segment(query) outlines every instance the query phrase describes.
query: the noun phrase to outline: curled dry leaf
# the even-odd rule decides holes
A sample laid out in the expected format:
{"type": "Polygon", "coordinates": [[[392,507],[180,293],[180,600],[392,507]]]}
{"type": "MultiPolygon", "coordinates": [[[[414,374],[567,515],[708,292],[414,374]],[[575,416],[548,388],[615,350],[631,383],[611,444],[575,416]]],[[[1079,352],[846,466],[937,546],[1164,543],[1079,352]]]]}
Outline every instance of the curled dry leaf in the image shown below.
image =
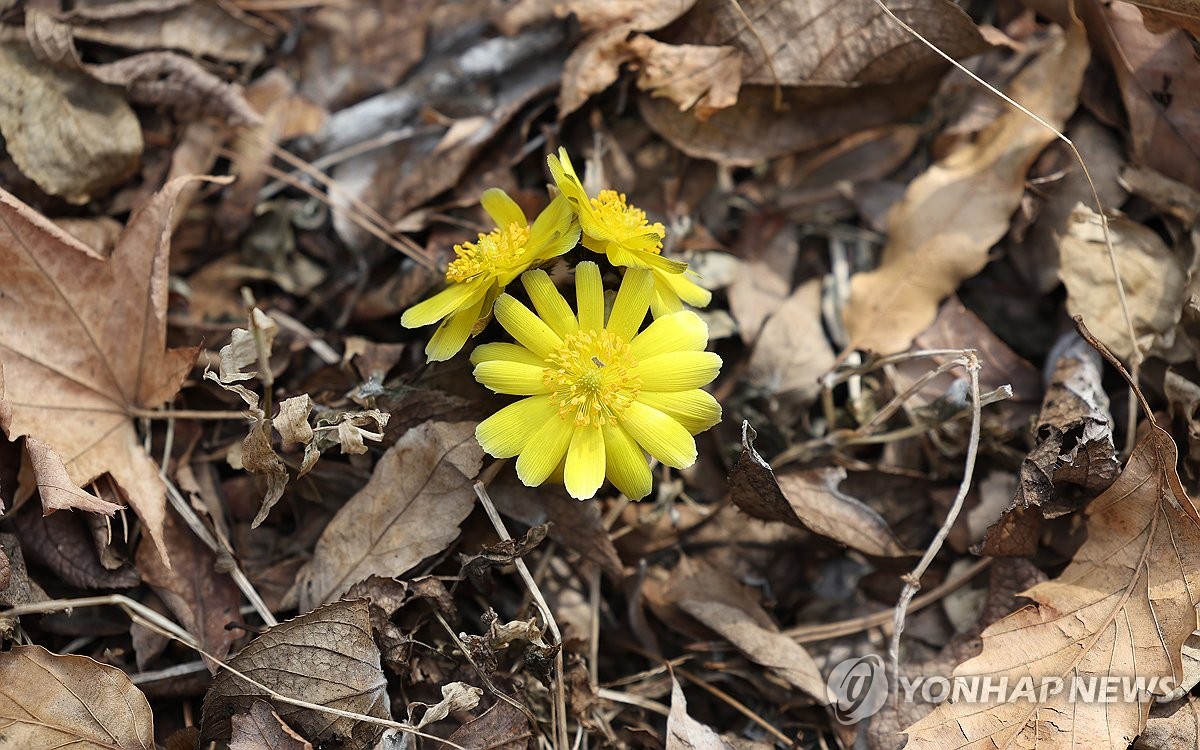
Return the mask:
{"type": "Polygon", "coordinates": [[[131,566],[125,565],[115,570],[106,569],[98,557],[95,543],[82,516],[66,513],[43,517],[29,508],[10,516],[11,523],[21,541],[22,548],[30,561],[50,569],[68,584],[84,588],[97,589],[127,588],[138,586],[139,572],[131,566]]]}
{"type": "Polygon", "coordinates": [[[265,700],[256,700],[248,712],[234,715],[231,719],[232,733],[229,750],[312,750],[312,745],[287,725],[265,700]]]}
{"type": "Polygon", "coordinates": [[[483,454],[474,438],[474,423],[428,423],[410,431],[380,458],[369,482],[338,511],[317,542],[312,561],[299,579],[301,609],[335,600],[354,584],[372,575],[389,576],[403,574],[429,556],[442,551],[459,535],[459,525],[474,508],[475,498],[471,483],[482,463],[483,454]]]}
{"type": "Polygon", "coordinates": [[[782,522],[794,527],[807,529],[868,554],[892,557],[908,554],[882,517],[862,502],[836,489],[847,474],[843,468],[824,468],[776,475],[769,464],[758,454],[753,445],[755,433],[748,423],[743,423],[743,451],[729,475],[730,497],[733,503],[749,515],[765,520],[782,522]]]}
{"type": "Polygon", "coordinates": [[[673,101],[682,112],[694,108],[698,119],[705,119],[718,110],[731,106],[737,101],[737,94],[741,84],[742,58],[733,46],[673,45],[664,43],[640,33],[628,41],[628,47],[635,56],[639,71],[637,81],[638,88],[673,101]]]}
{"type": "Polygon", "coordinates": [[[419,707],[424,709],[420,719],[415,725],[418,729],[433,723],[445,719],[453,712],[471,710],[477,706],[483,693],[482,689],[460,682],[451,682],[441,687],[442,700],[432,706],[415,701],[409,704],[409,719],[410,723],[414,721],[414,710],[419,707]]]}
{"type": "Polygon", "coordinates": [[[145,697],[121,670],[78,655],[59,656],[39,646],[14,646],[11,651],[0,653],[0,672],[5,676],[0,688],[0,748],[10,749],[68,747],[80,750],[155,750],[151,709],[145,697]]]}
{"type": "Polygon", "coordinates": [[[1179,748],[1200,746],[1200,700],[1188,695],[1183,700],[1163,705],[1153,706],[1144,730],[1133,745],[1133,750],[1159,750],[1163,748],[1179,748]]]}
{"type": "MultiPolygon", "coordinates": [[[[974,141],[959,147],[912,182],[902,201],[893,208],[888,220],[890,236],[877,269],[852,276],[851,297],[845,309],[845,321],[853,346],[885,353],[902,351],[934,321],[940,301],[952,293],[960,282],[978,273],[987,264],[988,250],[1008,231],[1010,218],[1024,192],[1026,172],[1054,134],[1018,110],[1007,110],[974,141]]],[[[1075,108],[1089,54],[1085,31],[1076,27],[1054,42],[1019,74],[1007,93],[1059,129],[1075,108]]]]}
{"type": "Polygon", "coordinates": [[[1,43],[0,48],[0,130],[5,140],[5,148],[22,172],[46,192],[77,204],[87,203],[91,197],[125,180],[137,169],[143,148],[141,127],[132,109],[119,93],[79,71],[56,67],[41,61],[23,44],[1,43]]]}
{"type": "Polygon", "coordinates": [[[982,634],[983,652],[955,668],[955,675],[1004,676],[1011,687],[1026,679],[1039,686],[1047,679],[1062,679],[1062,692],[1041,691],[1033,700],[1017,700],[1005,703],[964,701],[943,704],[907,729],[910,750],[977,747],[1126,747],[1145,728],[1153,694],[1169,693],[1171,686],[1149,684],[1150,678],[1166,678],[1174,685],[1183,681],[1182,645],[1197,627],[1196,609],[1200,599],[1200,516],[1181,484],[1176,470],[1177,450],[1168,432],[1151,424],[1115,483],[1086,508],[1087,538],[1061,576],[1021,593],[1035,602],[988,627],[982,634]],[[1146,680],[1151,694],[1132,701],[1067,702],[1072,688],[1112,676],[1146,680]]]}
{"type": "Polygon", "coordinates": [[[478,717],[462,725],[448,738],[449,742],[455,743],[469,750],[526,750],[533,735],[527,718],[522,712],[505,700],[497,700],[494,705],[478,717]]]}
{"type": "Polygon", "coordinates": [[[110,258],[103,259],[7,193],[0,192],[0,263],[9,282],[0,298],[0,426],[11,440],[23,435],[41,440],[60,458],[71,481],[79,488],[106,472],[112,476],[165,557],[160,538],[165,510],[165,492],[155,462],[143,450],[131,415],[134,410],[154,408],[174,397],[195,358],[197,349],[166,349],[167,278],[170,234],[177,195],[195,178],[174,179],[132,215],[110,258]]]}
{"type": "Polygon", "coordinates": [[[770,617],[739,583],[724,573],[702,562],[683,558],[673,572],[667,586],[667,595],[676,606],[731,643],[750,660],[769,669],[780,678],[822,704],[827,704],[825,680],[816,664],[806,650],[788,636],[781,633],[770,617]]]}
{"type": "Polygon", "coordinates": [[[542,524],[530,528],[519,540],[511,539],[503,540],[493,545],[485,545],[478,555],[459,555],[463,573],[470,579],[477,589],[484,591],[489,590],[488,572],[491,568],[509,565],[515,560],[523,557],[538,546],[547,536],[549,524],[542,524]]]}
{"type": "Polygon", "coordinates": [[[672,674],[671,679],[672,688],[670,713],[667,719],[667,733],[665,747],[669,750],[733,750],[733,746],[727,742],[712,728],[688,716],[686,699],[679,683],[672,674]]]}
{"type": "Polygon", "coordinates": [[[56,510],[75,509],[111,515],[122,507],[104,500],[76,486],[70,477],[60,457],[45,443],[30,435],[25,440],[25,448],[35,477],[44,513],[48,515],[56,510]]]}
{"type": "Polygon", "coordinates": [[[1069,485],[1085,490],[1085,500],[1110,486],[1120,470],[1113,438],[1108,396],[1103,388],[1100,356],[1072,332],[1070,341],[1057,360],[1036,426],[1038,444],[1022,462],[1018,488],[1012,504],[989,530],[982,551],[989,556],[1032,556],[1036,549],[1042,519],[1060,516],[1075,510],[1081,498],[1068,496],[1069,485]]]}
{"type": "Polygon", "coordinates": [[[768,394],[785,424],[793,424],[820,392],[819,378],[835,365],[835,356],[821,323],[821,282],[815,279],[802,284],[779,306],[763,326],[748,365],[747,376],[751,384],[768,394]]]}
{"type": "MultiPolygon", "coordinates": [[[[1155,231],[1124,216],[1108,218],[1109,233],[1120,271],[1137,346],[1142,355],[1156,356],[1173,363],[1192,358],[1195,354],[1178,333],[1178,326],[1189,291],[1186,265],[1155,231]]],[[[1083,316],[1093,333],[1115,353],[1127,360],[1134,352],[1130,339],[1098,216],[1089,208],[1079,204],[1073,213],[1065,235],[1060,238],[1060,277],[1068,292],[1067,309],[1070,314],[1083,316]]]]}
{"type": "MultiPolygon", "coordinates": [[[[390,720],[386,681],[381,668],[379,651],[372,638],[366,600],[336,602],[275,626],[251,642],[227,663],[248,677],[284,695],[319,705],[390,720]]],[[[259,689],[226,670],[216,675],[204,699],[201,733],[202,741],[223,741],[231,737],[233,715],[250,711],[257,700],[269,701],[280,717],[310,741],[322,746],[356,748],[370,746],[381,730],[381,726],[278,702],[259,689]]]]}
{"type": "Polygon", "coordinates": [[[257,113],[246,101],[240,86],[223,81],[194,60],[171,52],[153,51],[122,58],[114,62],[87,66],[88,73],[104,83],[125,88],[131,101],[146,105],[172,107],[182,119],[199,119],[202,115],[220,119],[231,125],[257,125],[262,121],[257,113]]]}

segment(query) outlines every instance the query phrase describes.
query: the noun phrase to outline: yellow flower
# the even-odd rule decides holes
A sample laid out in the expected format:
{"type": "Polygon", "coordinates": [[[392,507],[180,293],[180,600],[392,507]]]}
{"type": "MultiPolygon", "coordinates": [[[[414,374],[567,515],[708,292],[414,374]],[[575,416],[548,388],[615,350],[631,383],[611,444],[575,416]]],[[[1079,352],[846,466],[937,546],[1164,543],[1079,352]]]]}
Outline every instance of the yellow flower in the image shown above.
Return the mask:
{"type": "Polygon", "coordinates": [[[593,497],[607,477],[627,498],[640,499],[650,493],[652,478],[643,450],[669,467],[686,468],[697,459],[694,436],[719,422],[722,409],[712,396],[699,388],[714,380],[722,364],[719,356],[706,350],[708,327],[694,312],[684,311],[661,316],[639,334],[655,289],[652,274],[641,268],[627,271],[605,323],[605,303],[599,266],[585,261],[576,266],[576,316],[544,271],[530,271],[521,277],[537,314],[506,293],[495,301],[495,317],[518,343],[485,343],[471,354],[475,379],[497,393],[527,396],[480,423],[475,433],[484,450],[497,458],[517,457],[517,475],[527,486],[538,486],[560,471],[570,495],[581,500],[593,497]]]}
{"type": "Polygon", "coordinates": [[[699,286],[687,276],[687,264],[660,256],[665,230],[661,223],[649,224],[644,211],[628,204],[625,194],[603,189],[596,198],[589,198],[564,148],[560,148],[558,156],[548,154],[547,161],[554,180],[561,194],[566,196],[578,217],[583,233],[583,245],[596,252],[605,254],[613,265],[650,269],[654,277],[654,295],[651,305],[655,317],[680,311],[684,302],[695,307],[705,307],[711,299],[711,292],[699,286]]]}
{"type": "Polygon", "coordinates": [[[494,301],[508,284],[531,267],[567,252],[578,244],[580,231],[567,201],[561,196],[552,201],[530,227],[522,210],[503,190],[493,188],[484,192],[480,203],[498,227],[487,234],[480,234],[477,241],[454,246],[456,259],[450,263],[446,273],[447,288],[406,311],[400,321],[405,328],[414,328],[442,321],[425,349],[429,361],[442,361],[450,358],[462,348],[469,335],[477,334],[490,318],[494,301]]]}

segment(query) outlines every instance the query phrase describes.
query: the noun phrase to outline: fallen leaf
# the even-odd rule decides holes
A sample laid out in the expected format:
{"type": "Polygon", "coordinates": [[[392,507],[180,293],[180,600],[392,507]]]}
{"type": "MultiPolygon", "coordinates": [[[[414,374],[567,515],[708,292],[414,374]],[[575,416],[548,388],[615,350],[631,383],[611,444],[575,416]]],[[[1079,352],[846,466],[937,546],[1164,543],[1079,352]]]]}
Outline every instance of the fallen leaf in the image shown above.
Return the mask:
{"type": "Polygon", "coordinates": [[[109,570],[101,564],[92,538],[82,516],[70,513],[60,513],[45,517],[27,508],[8,517],[21,542],[22,548],[30,561],[48,568],[70,585],[93,589],[130,588],[138,585],[140,579],[137,570],[128,565],[116,570],[109,570]]]}
{"type": "Polygon", "coordinates": [[[451,682],[441,687],[442,700],[432,706],[416,701],[411,702],[408,707],[410,724],[414,722],[414,711],[419,707],[424,709],[420,719],[413,724],[419,729],[448,717],[451,712],[462,711],[469,711],[477,706],[483,693],[482,689],[459,682],[451,682]]]}
{"type": "Polygon", "coordinates": [[[474,438],[474,423],[428,423],[410,431],[380,458],[369,482],[338,511],[318,540],[312,560],[299,580],[301,609],[335,600],[356,583],[372,575],[389,576],[403,574],[424,559],[445,549],[459,535],[459,525],[470,513],[476,502],[471,482],[481,467],[483,454],[474,438]]]}
{"type": "Polygon", "coordinates": [[[989,529],[982,550],[988,556],[1030,556],[1034,554],[1042,518],[1055,518],[1075,510],[1097,493],[1109,487],[1119,472],[1108,396],[1102,388],[1101,357],[1085,342],[1071,333],[1073,341],[1062,350],[1056,362],[1035,428],[1038,444],[1023,461],[1019,473],[1019,484],[1011,505],[989,529]],[[1082,498],[1077,490],[1073,498],[1069,491],[1071,486],[1082,489],[1082,498]]]}
{"type": "MultiPolygon", "coordinates": [[[[229,665],[248,677],[284,695],[320,705],[383,719],[391,719],[385,679],[380,664],[380,653],[372,639],[367,602],[361,599],[330,604],[272,627],[228,660],[229,665]]],[[[277,715],[310,741],[325,746],[369,747],[383,728],[378,725],[273,701],[266,693],[226,670],[216,674],[204,699],[201,726],[201,741],[227,741],[232,733],[231,717],[251,710],[257,699],[270,702],[277,715]]]]}
{"type": "Polygon", "coordinates": [[[828,704],[825,680],[816,664],[805,649],[788,636],[781,633],[761,606],[749,596],[742,586],[715,568],[684,557],[673,572],[667,587],[669,597],[676,606],[727,640],[752,661],[767,668],[790,685],[802,691],[822,705],[828,704]]]}
{"type": "Polygon", "coordinates": [[[655,96],[665,97],[676,104],[682,112],[693,108],[698,119],[706,119],[719,110],[734,105],[741,82],[742,59],[736,48],[730,46],[678,45],[665,44],[643,34],[637,34],[626,43],[634,55],[638,69],[637,87],[655,96]]]}
{"type": "Polygon", "coordinates": [[[49,194],[62,196],[71,203],[85,204],[94,196],[123,181],[136,171],[143,149],[142,130],[135,113],[120,94],[80,71],[54,67],[37,59],[25,44],[0,43],[0,132],[4,136],[6,150],[23,173],[49,194]]]}
{"type": "Polygon", "coordinates": [[[488,574],[491,568],[511,565],[514,560],[522,558],[544,541],[548,532],[548,523],[532,527],[519,539],[506,539],[492,545],[484,545],[479,554],[472,555],[460,554],[461,572],[481,591],[491,590],[490,580],[488,574]]]}
{"type": "Polygon", "coordinates": [[[5,556],[7,580],[0,592],[0,605],[10,607],[48,600],[49,596],[39,585],[30,578],[18,537],[10,533],[0,533],[0,548],[5,556]]]}
{"type": "Polygon", "coordinates": [[[114,4],[84,5],[75,8],[65,18],[75,39],[137,50],[171,49],[184,51],[197,58],[212,58],[253,66],[261,60],[269,35],[263,31],[264,25],[250,23],[250,19],[231,5],[174,1],[114,4]]]}
{"type": "Polygon", "coordinates": [[[802,284],[779,306],[763,326],[748,364],[746,376],[750,383],[767,394],[784,424],[793,425],[821,391],[819,379],[835,365],[834,352],[824,332],[821,320],[821,283],[818,278],[802,284]]]}
{"type": "MultiPolygon", "coordinates": [[[[853,346],[888,353],[902,351],[935,319],[939,303],[965,279],[977,274],[987,263],[989,248],[1008,231],[1010,218],[1024,192],[1026,174],[1033,160],[1054,137],[1048,129],[1017,110],[1007,110],[974,141],[959,147],[912,182],[903,199],[889,214],[889,239],[876,270],[855,274],[851,279],[851,297],[843,313],[853,346]]],[[[1017,76],[1007,93],[1059,129],[1074,109],[1089,56],[1084,30],[1076,27],[1057,40],[1017,76]]]]}
{"type": "MultiPolygon", "coordinates": [[[[955,675],[1005,676],[1012,687],[1024,679],[1062,678],[1065,690],[1053,696],[1044,691],[1032,701],[944,703],[907,729],[910,749],[976,747],[1125,747],[1145,728],[1151,701],[1144,697],[1133,701],[1068,702],[1069,681],[1102,679],[1111,676],[1134,678],[1168,678],[1176,684],[1183,680],[1182,645],[1197,627],[1200,581],[1200,516],[1183,488],[1176,471],[1177,450],[1168,432],[1151,424],[1115,483],[1088,506],[1086,513],[1087,538],[1061,576],[1021,593],[1036,602],[988,627],[982,634],[982,654],[957,666],[955,675]]],[[[1151,694],[1168,692],[1160,687],[1151,694]]]]}
{"type": "MultiPolygon", "coordinates": [[[[229,574],[217,569],[217,556],[172,513],[167,516],[163,530],[163,541],[171,551],[173,566],[166,567],[154,547],[144,538],[138,546],[135,559],[143,580],[155,591],[186,630],[197,638],[202,648],[217,659],[222,659],[228,654],[230,646],[240,635],[238,631],[226,626],[240,622],[240,593],[229,574]]],[[[209,662],[211,668],[216,669],[216,664],[209,662]]]]}
{"type": "Polygon", "coordinates": [[[526,750],[533,736],[527,717],[515,707],[505,700],[497,700],[494,705],[478,717],[462,725],[450,735],[447,742],[453,742],[469,750],[526,750]]]}
{"type": "Polygon", "coordinates": [[[0,671],[6,676],[0,690],[0,747],[13,749],[63,747],[103,750],[155,750],[153,719],[147,699],[120,669],[99,663],[89,657],[73,655],[56,655],[39,646],[14,646],[11,651],[0,653],[0,671]]]}
{"type": "Polygon", "coordinates": [[[1188,695],[1183,700],[1164,705],[1158,703],[1152,707],[1144,730],[1133,744],[1133,750],[1159,750],[1163,748],[1178,748],[1200,746],[1200,700],[1188,695]]]}
{"type": "Polygon", "coordinates": [[[891,557],[904,556],[908,554],[882,517],[859,500],[839,491],[838,486],[847,475],[843,468],[824,468],[776,475],[770,465],[758,454],[753,445],[756,435],[748,423],[743,423],[743,450],[729,477],[730,498],[735,505],[750,516],[809,530],[868,554],[891,557]]]}
{"type": "MultiPolygon", "coordinates": [[[[1194,358],[1193,350],[1177,333],[1188,291],[1188,275],[1185,263],[1152,229],[1123,216],[1108,218],[1108,227],[1139,352],[1174,362],[1194,358]]],[[[1060,238],[1060,277],[1067,290],[1067,310],[1070,315],[1083,315],[1094,334],[1119,356],[1128,359],[1134,352],[1130,339],[1098,216],[1091,210],[1080,204],[1073,213],[1065,235],[1060,238]]]]}
{"type": "Polygon", "coordinates": [[[25,440],[25,447],[36,482],[44,513],[47,515],[57,510],[80,510],[111,515],[122,507],[104,500],[77,487],[70,477],[61,459],[47,444],[29,435],[25,440]]]}
{"type": "Polygon", "coordinates": [[[87,66],[88,73],[104,83],[124,88],[131,102],[152,106],[173,108],[181,120],[198,119],[205,117],[217,118],[231,126],[243,125],[256,126],[262,121],[257,113],[246,101],[240,85],[228,83],[210,72],[196,60],[171,52],[153,51],[122,58],[113,62],[87,66]]]}
{"type": "Polygon", "coordinates": [[[670,712],[667,719],[665,750],[734,750],[734,746],[727,742],[712,728],[688,716],[686,699],[679,683],[672,674],[671,679],[672,690],[670,712]]]}
{"type": "Polygon", "coordinates": [[[297,734],[279,716],[266,701],[256,699],[248,712],[234,715],[231,719],[232,732],[229,750],[312,750],[312,745],[297,734]]]}
{"type": "Polygon", "coordinates": [[[77,488],[108,472],[114,479],[165,557],[161,537],[166,494],[155,463],[144,451],[132,417],[133,410],[154,408],[174,397],[196,356],[197,350],[165,348],[169,233],[177,196],[194,177],[173,180],[132,215],[110,258],[103,260],[8,193],[0,192],[0,267],[5,268],[7,284],[0,303],[0,385],[0,426],[11,440],[23,435],[42,441],[64,461],[66,472],[77,488]]]}

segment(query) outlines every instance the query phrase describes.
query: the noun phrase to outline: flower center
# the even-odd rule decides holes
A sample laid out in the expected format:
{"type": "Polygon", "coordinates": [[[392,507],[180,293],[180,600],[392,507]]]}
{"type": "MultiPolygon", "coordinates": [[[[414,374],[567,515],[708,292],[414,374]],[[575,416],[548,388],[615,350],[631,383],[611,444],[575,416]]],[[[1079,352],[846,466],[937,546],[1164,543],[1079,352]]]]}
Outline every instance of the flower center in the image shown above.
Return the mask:
{"type": "Polygon", "coordinates": [[[616,233],[626,236],[639,236],[656,233],[660,239],[652,246],[645,249],[658,253],[662,247],[661,237],[665,236],[665,229],[661,223],[649,224],[644,211],[636,207],[628,205],[626,195],[612,190],[602,190],[596,198],[590,200],[599,222],[616,233]]]}
{"type": "Polygon", "coordinates": [[[627,407],[636,399],[641,387],[641,380],[637,372],[638,362],[633,357],[626,342],[621,338],[607,331],[582,331],[566,336],[562,345],[549,354],[543,377],[545,384],[552,389],[550,399],[562,419],[573,419],[577,426],[599,426],[615,423],[627,407]]]}
{"type": "Polygon", "coordinates": [[[466,242],[453,248],[457,258],[449,265],[446,274],[446,282],[465,282],[482,275],[498,275],[519,263],[526,249],[530,235],[530,229],[513,222],[505,228],[497,228],[487,234],[480,234],[477,242],[466,242]]]}

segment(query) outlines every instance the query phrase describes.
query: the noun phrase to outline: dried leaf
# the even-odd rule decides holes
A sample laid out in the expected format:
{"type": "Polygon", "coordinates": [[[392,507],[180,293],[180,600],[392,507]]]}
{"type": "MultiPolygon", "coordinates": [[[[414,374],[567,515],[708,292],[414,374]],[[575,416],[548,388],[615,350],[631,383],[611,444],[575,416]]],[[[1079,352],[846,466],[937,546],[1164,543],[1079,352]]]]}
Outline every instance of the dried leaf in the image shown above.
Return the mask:
{"type": "MultiPolygon", "coordinates": [[[[960,147],[914,180],[889,217],[889,240],[877,270],[855,274],[851,280],[851,297],[845,309],[845,322],[854,346],[889,353],[903,350],[935,319],[939,302],[954,291],[960,282],[984,268],[990,247],[1008,231],[1010,217],[1023,195],[1026,172],[1042,149],[1055,137],[1051,132],[1019,111],[1007,110],[974,141],[960,147]]],[[[1089,56],[1084,30],[1075,27],[1055,42],[1016,77],[1008,94],[1060,129],[1074,109],[1089,56]]]]}
{"type": "Polygon", "coordinates": [[[523,713],[506,701],[498,699],[495,704],[480,716],[462,725],[447,740],[470,750],[526,750],[533,735],[527,718],[523,713]]]}
{"type": "Polygon", "coordinates": [[[308,416],[312,409],[313,403],[308,393],[280,401],[278,413],[272,420],[275,428],[279,433],[285,445],[299,443],[307,445],[312,442],[314,434],[311,426],[308,421],[308,416]]]}
{"type": "Polygon", "coordinates": [[[254,66],[262,58],[268,37],[261,25],[249,23],[247,18],[231,5],[158,0],[154,2],[90,5],[75,8],[68,18],[73,36],[77,39],[136,50],[171,49],[184,51],[197,58],[211,58],[254,66]]]}
{"type": "Polygon", "coordinates": [[[484,691],[480,688],[474,687],[461,682],[451,682],[441,687],[442,700],[432,706],[416,701],[409,704],[409,723],[414,721],[414,710],[419,707],[424,709],[421,719],[414,724],[418,728],[422,728],[432,723],[445,719],[451,712],[475,709],[484,691]]]}
{"type": "Polygon", "coordinates": [[[0,748],[13,749],[63,747],[103,750],[119,747],[123,750],[155,750],[152,711],[145,697],[121,670],[82,656],[53,654],[39,646],[14,646],[11,651],[0,653],[0,671],[5,678],[0,688],[0,748]]]}
{"type": "Polygon", "coordinates": [[[789,425],[794,423],[820,392],[819,378],[831,369],[835,363],[834,353],[821,325],[821,281],[814,279],[801,285],[781,304],[763,326],[747,368],[747,377],[750,383],[766,392],[773,400],[783,422],[789,425]]]}
{"type": "Polygon", "coordinates": [[[1157,704],[1151,708],[1150,716],[1143,731],[1133,745],[1133,750],[1160,750],[1164,748],[1179,748],[1200,746],[1200,701],[1189,695],[1181,701],[1165,705],[1157,704]]]}
{"type": "Polygon", "coordinates": [[[684,111],[694,108],[697,119],[706,119],[718,110],[731,106],[737,101],[737,94],[741,84],[742,59],[736,48],[729,46],[677,45],[666,44],[640,33],[626,43],[636,58],[636,64],[639,69],[637,84],[639,89],[650,92],[653,96],[666,97],[684,111]]]}
{"type": "MultiPolygon", "coordinates": [[[[380,664],[380,654],[372,638],[367,603],[362,600],[336,602],[277,625],[252,641],[228,663],[250,678],[282,694],[316,704],[390,720],[386,683],[380,664]]],[[[201,732],[202,741],[223,741],[232,735],[231,717],[251,710],[256,700],[269,701],[277,714],[310,741],[323,746],[370,747],[382,727],[273,701],[266,693],[225,670],[216,675],[204,699],[201,732]]]]}
{"type": "Polygon", "coordinates": [[[824,677],[806,650],[789,637],[781,633],[761,606],[750,597],[740,585],[716,569],[685,557],[673,572],[668,588],[669,594],[675,605],[727,640],[752,661],[769,669],[776,675],[824,705],[828,702],[824,677]]]}
{"type": "Polygon", "coordinates": [[[232,733],[229,750],[312,750],[312,745],[297,734],[272,709],[268,702],[256,699],[248,712],[234,715],[231,719],[232,733]]]}
{"type": "MultiPolygon", "coordinates": [[[[259,375],[257,370],[246,371],[247,367],[260,364],[260,357],[257,341],[260,336],[263,343],[263,356],[270,358],[274,341],[278,332],[278,324],[268,315],[256,307],[251,310],[252,321],[248,324],[248,328],[235,328],[231,333],[231,342],[221,348],[219,354],[219,370],[216,381],[222,385],[249,380],[259,375]]],[[[257,401],[249,405],[253,408],[257,405],[257,401]]]]}
{"type": "Polygon", "coordinates": [[[137,169],[143,148],[141,127],[132,109],[117,92],[79,71],[55,67],[37,60],[26,45],[0,43],[0,130],[4,137],[6,149],[23,173],[49,194],[62,196],[71,203],[84,204],[93,196],[126,179],[137,169]]]}
{"type": "Polygon", "coordinates": [[[267,485],[260,508],[252,522],[252,528],[256,528],[264,522],[273,508],[282,497],[289,480],[288,469],[273,448],[271,438],[271,422],[267,420],[255,420],[241,446],[240,458],[242,467],[254,474],[264,477],[267,485]]]}
{"type": "Polygon", "coordinates": [[[194,60],[169,52],[155,51],[130,56],[110,63],[87,66],[88,72],[97,79],[108,84],[125,88],[131,101],[145,105],[173,107],[181,119],[198,119],[204,116],[218,118],[231,126],[244,125],[253,126],[261,123],[261,118],[246,101],[241,86],[228,83],[215,76],[194,60]]]}
{"type": "Polygon", "coordinates": [[[1011,687],[1023,679],[1061,678],[1068,687],[1056,695],[1044,690],[1031,701],[945,703],[907,729],[910,749],[977,747],[1126,747],[1146,726],[1151,701],[1068,702],[1069,681],[1101,679],[1110,676],[1137,678],[1166,677],[1178,684],[1183,678],[1182,645],[1197,627],[1200,581],[1200,517],[1176,474],[1177,450],[1167,431],[1151,424],[1115,484],[1089,505],[1086,514],[1087,540],[1060,576],[1021,593],[1035,602],[985,629],[982,654],[956,667],[955,674],[1004,676],[1011,687]]]}
{"type": "Polygon", "coordinates": [[[24,434],[44,442],[57,456],[68,457],[63,466],[74,485],[83,486],[106,472],[112,476],[165,557],[160,538],[165,510],[165,492],[155,464],[142,447],[129,410],[156,407],[174,396],[196,357],[197,349],[165,349],[169,240],[176,197],[194,177],[172,180],[132,216],[109,260],[101,259],[9,194],[0,192],[0,266],[5,269],[7,284],[0,300],[0,407],[0,425],[11,440],[24,434]],[[37,317],[26,314],[29,309],[39,309],[37,317]]]}
{"type": "Polygon", "coordinates": [[[482,452],[474,438],[473,423],[429,423],[410,431],[381,457],[369,482],[340,509],[318,540],[312,561],[300,578],[301,609],[338,598],[355,583],[373,575],[389,576],[403,574],[427,557],[443,550],[458,536],[460,524],[474,508],[475,498],[471,483],[482,463],[482,452]]]}
{"type": "Polygon", "coordinates": [[[143,579],[158,595],[185,629],[196,637],[204,650],[218,659],[223,659],[239,635],[238,631],[225,626],[240,622],[240,593],[229,574],[217,569],[217,556],[173,514],[169,514],[164,525],[163,540],[171,551],[173,566],[166,567],[152,546],[144,538],[137,548],[136,563],[143,579]]]}
{"type": "Polygon", "coordinates": [[[672,674],[671,679],[672,688],[670,714],[667,719],[665,750],[734,750],[733,746],[727,742],[712,728],[688,716],[686,699],[679,683],[672,674]]]}
{"type": "MultiPolygon", "coordinates": [[[[1194,357],[1193,351],[1176,332],[1188,294],[1188,277],[1186,265],[1152,229],[1123,216],[1108,219],[1109,234],[1115,251],[1138,349],[1143,356],[1153,355],[1175,363],[1194,357]]],[[[1060,277],[1068,292],[1067,309],[1071,315],[1082,315],[1095,335],[1120,357],[1129,358],[1133,352],[1098,216],[1081,204],[1073,213],[1065,235],[1060,240],[1060,277]]]]}
{"type": "Polygon", "coordinates": [[[57,510],[79,510],[112,515],[122,507],[104,500],[77,487],[70,477],[61,459],[48,445],[31,436],[26,438],[25,445],[31,467],[37,479],[37,489],[41,499],[44,514],[48,515],[57,510]]]}
{"type": "Polygon", "coordinates": [[[764,520],[781,522],[799,528],[807,529],[868,554],[895,557],[908,554],[882,517],[862,502],[836,489],[847,474],[843,468],[826,468],[776,475],[769,464],[755,450],[753,444],[756,435],[748,423],[743,423],[743,451],[729,476],[730,496],[733,503],[749,515],[764,520]]]}
{"type": "Polygon", "coordinates": [[[10,607],[48,600],[49,597],[41,587],[29,577],[22,549],[17,536],[9,533],[0,533],[0,546],[7,561],[8,579],[0,593],[0,605],[10,607]]]}
{"type": "Polygon", "coordinates": [[[475,555],[460,554],[461,572],[481,591],[489,591],[491,587],[487,575],[490,568],[511,565],[515,559],[523,557],[539,545],[546,538],[549,524],[543,524],[530,528],[520,540],[508,539],[493,545],[485,545],[479,554],[475,555]]]}
{"type": "Polygon", "coordinates": [[[137,570],[127,565],[117,570],[109,570],[100,563],[91,535],[82,516],[71,513],[58,513],[44,517],[28,507],[10,517],[13,527],[21,541],[22,548],[30,561],[47,567],[72,586],[97,589],[126,588],[138,585],[140,579],[137,570]]]}

